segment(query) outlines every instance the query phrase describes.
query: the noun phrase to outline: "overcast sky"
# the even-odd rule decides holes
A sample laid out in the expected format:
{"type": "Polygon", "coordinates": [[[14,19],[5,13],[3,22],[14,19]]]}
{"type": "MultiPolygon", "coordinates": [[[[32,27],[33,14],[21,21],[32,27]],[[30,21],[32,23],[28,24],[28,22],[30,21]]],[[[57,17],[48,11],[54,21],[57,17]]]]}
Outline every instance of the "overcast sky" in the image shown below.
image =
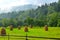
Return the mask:
{"type": "Polygon", "coordinates": [[[3,9],[9,8],[13,6],[16,6],[21,5],[19,6],[29,4],[40,5],[41,6],[43,4],[48,3],[57,2],[59,0],[0,0],[0,8],[3,9]]]}

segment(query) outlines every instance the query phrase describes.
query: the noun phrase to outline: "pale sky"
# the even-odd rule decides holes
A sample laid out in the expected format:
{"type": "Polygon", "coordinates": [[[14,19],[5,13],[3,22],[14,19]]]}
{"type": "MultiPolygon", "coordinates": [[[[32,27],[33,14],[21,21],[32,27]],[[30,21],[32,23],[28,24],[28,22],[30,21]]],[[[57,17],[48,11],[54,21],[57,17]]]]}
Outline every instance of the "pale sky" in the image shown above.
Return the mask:
{"type": "Polygon", "coordinates": [[[3,9],[7,9],[13,6],[19,6],[29,4],[40,5],[41,6],[43,4],[48,3],[57,2],[59,0],[0,0],[0,7],[3,11],[3,9]]]}

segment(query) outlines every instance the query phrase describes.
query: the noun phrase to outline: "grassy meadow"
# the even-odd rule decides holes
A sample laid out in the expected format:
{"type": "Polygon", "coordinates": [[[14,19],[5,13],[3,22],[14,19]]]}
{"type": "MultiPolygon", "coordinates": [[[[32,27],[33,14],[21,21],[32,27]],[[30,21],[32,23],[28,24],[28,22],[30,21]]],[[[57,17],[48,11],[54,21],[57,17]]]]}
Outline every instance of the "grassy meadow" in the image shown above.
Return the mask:
{"type": "MultiPolygon", "coordinates": [[[[29,40],[60,40],[57,38],[60,38],[60,27],[49,27],[47,32],[46,30],[45,32],[44,27],[32,27],[34,28],[29,28],[29,31],[27,33],[28,36],[31,36],[38,37],[38,38],[35,38],[28,37],[29,40]],[[41,38],[39,38],[39,37],[43,37],[41,38]],[[52,39],[55,38],[57,39],[52,39]]],[[[9,28],[6,28],[6,31],[7,35],[9,34],[10,35],[18,35],[16,36],[9,36],[9,40],[25,40],[27,38],[23,37],[16,37],[19,36],[26,36],[26,32],[24,32],[24,27],[23,27],[19,30],[16,28],[12,29],[14,30],[12,31],[11,32],[9,28]]],[[[8,40],[8,36],[5,36],[0,36],[0,40],[8,40]]],[[[0,29],[1,31],[1,27],[0,29]]]]}

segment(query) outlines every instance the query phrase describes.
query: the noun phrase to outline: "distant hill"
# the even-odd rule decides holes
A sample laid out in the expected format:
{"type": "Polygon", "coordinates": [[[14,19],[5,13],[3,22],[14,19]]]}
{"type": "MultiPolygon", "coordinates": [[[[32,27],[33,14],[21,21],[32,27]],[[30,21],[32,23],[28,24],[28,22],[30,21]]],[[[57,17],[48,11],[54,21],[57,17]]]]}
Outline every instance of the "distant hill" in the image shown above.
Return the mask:
{"type": "Polygon", "coordinates": [[[24,16],[30,16],[28,15],[30,10],[32,10],[32,9],[34,10],[37,9],[38,6],[29,4],[28,5],[23,5],[23,6],[13,6],[13,7],[11,7],[10,9],[6,10],[5,11],[2,11],[2,13],[0,14],[0,20],[1,18],[15,18],[16,17],[16,15],[19,15],[20,18],[21,18],[20,16],[22,15],[24,15],[22,16],[24,18],[24,16]],[[23,11],[25,11],[24,13],[23,11]],[[23,13],[22,13],[23,12],[23,13]]]}
{"type": "Polygon", "coordinates": [[[13,6],[13,7],[2,10],[0,8],[0,13],[4,13],[16,11],[23,11],[32,9],[36,9],[38,6],[30,4],[26,4],[28,5],[17,6],[13,6]]]}
{"type": "Polygon", "coordinates": [[[13,11],[22,11],[32,9],[36,9],[38,7],[35,5],[28,4],[28,5],[19,6],[15,6],[10,9],[13,11]]]}

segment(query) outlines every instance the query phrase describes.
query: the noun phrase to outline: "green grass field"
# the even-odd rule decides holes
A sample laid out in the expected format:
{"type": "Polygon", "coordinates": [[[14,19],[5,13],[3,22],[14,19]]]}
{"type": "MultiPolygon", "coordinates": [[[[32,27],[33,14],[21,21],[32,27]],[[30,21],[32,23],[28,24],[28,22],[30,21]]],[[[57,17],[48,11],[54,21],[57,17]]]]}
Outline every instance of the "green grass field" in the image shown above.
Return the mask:
{"type": "MultiPolygon", "coordinates": [[[[34,28],[29,28],[29,32],[27,32],[28,36],[32,36],[41,37],[48,37],[46,38],[27,38],[30,40],[60,40],[60,39],[49,39],[52,38],[60,38],[60,27],[49,27],[49,30],[47,31],[45,31],[43,27],[39,28],[41,27],[32,27],[34,28]]],[[[19,30],[16,28],[13,29],[13,31],[10,31],[7,27],[6,30],[7,35],[9,34],[10,35],[15,35],[22,36],[26,36],[26,32],[24,32],[24,27],[23,27],[19,30]]],[[[25,40],[25,37],[19,37],[9,36],[9,40],[25,40]]],[[[8,40],[8,36],[1,36],[0,35],[0,40],[8,40]]],[[[0,27],[0,29],[1,29],[1,28],[0,27]]]]}

